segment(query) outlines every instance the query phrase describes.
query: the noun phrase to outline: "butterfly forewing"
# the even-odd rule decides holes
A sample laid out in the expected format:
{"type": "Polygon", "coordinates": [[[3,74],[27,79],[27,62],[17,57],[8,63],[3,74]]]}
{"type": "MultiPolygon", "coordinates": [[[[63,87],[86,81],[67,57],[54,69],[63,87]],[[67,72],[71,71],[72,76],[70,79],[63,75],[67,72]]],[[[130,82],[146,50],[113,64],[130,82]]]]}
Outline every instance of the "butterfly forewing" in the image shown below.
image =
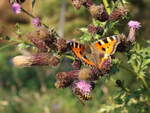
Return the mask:
{"type": "Polygon", "coordinates": [[[114,54],[115,51],[117,46],[120,42],[120,39],[116,36],[110,36],[112,37],[107,37],[98,41],[95,43],[94,42],[94,46],[96,49],[97,50],[102,53],[104,53],[108,55],[110,55],[114,54]]]}

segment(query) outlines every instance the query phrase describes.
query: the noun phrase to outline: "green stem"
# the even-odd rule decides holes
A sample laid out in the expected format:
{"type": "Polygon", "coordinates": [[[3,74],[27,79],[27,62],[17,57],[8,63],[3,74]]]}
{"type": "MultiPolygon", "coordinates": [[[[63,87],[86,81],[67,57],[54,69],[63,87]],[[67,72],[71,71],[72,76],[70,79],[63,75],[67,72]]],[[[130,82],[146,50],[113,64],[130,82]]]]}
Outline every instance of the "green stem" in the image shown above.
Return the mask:
{"type": "Polygon", "coordinates": [[[0,48],[0,50],[2,50],[11,46],[17,44],[17,42],[13,42],[15,43],[11,43],[4,46],[0,48]]]}
{"type": "Polygon", "coordinates": [[[108,14],[112,13],[111,12],[111,9],[109,8],[109,4],[107,0],[103,0],[103,3],[108,14]]]}

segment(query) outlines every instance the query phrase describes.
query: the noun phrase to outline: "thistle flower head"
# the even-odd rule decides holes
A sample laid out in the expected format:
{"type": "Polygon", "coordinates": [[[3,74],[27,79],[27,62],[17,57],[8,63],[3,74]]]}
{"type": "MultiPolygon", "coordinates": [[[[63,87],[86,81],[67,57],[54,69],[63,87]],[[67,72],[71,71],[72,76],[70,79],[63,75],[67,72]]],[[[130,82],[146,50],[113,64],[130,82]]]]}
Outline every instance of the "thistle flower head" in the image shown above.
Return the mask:
{"type": "Polygon", "coordinates": [[[35,18],[32,20],[32,24],[36,27],[41,27],[41,23],[39,18],[35,18]]]}
{"type": "Polygon", "coordinates": [[[131,20],[131,21],[128,22],[128,26],[131,28],[138,29],[141,27],[141,23],[140,22],[131,20]]]}
{"type": "Polygon", "coordinates": [[[81,90],[86,93],[86,92],[90,92],[92,88],[91,84],[90,84],[87,82],[83,80],[79,80],[81,81],[75,83],[76,87],[80,89],[81,90]]]}
{"type": "Polygon", "coordinates": [[[21,13],[21,5],[17,3],[13,3],[12,5],[12,9],[14,13],[18,14],[21,13]]]}
{"type": "Polygon", "coordinates": [[[74,81],[71,86],[72,91],[74,95],[78,97],[81,101],[86,100],[92,99],[91,98],[91,92],[93,88],[91,82],[87,82],[83,80],[76,80],[78,81],[74,81]]]}
{"type": "Polygon", "coordinates": [[[127,41],[134,42],[136,38],[135,35],[136,37],[136,30],[140,28],[141,27],[141,23],[140,22],[131,20],[131,21],[128,22],[128,25],[130,29],[129,32],[128,36],[127,41]]]}

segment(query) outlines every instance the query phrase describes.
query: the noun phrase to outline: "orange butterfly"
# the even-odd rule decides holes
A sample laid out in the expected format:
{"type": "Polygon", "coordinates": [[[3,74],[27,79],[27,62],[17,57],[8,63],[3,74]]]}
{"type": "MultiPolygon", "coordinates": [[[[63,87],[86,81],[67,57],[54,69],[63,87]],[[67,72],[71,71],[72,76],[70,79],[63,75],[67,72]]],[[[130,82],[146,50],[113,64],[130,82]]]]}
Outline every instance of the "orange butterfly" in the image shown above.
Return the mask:
{"type": "Polygon", "coordinates": [[[107,61],[111,62],[111,55],[115,54],[116,48],[120,42],[121,35],[115,35],[113,36],[107,37],[103,39],[101,39],[96,42],[92,43],[88,45],[78,44],[80,43],[74,42],[70,42],[70,46],[72,51],[78,59],[82,61],[86,64],[91,65],[89,66],[94,66],[101,70],[102,70],[106,67],[104,66],[107,61]]]}

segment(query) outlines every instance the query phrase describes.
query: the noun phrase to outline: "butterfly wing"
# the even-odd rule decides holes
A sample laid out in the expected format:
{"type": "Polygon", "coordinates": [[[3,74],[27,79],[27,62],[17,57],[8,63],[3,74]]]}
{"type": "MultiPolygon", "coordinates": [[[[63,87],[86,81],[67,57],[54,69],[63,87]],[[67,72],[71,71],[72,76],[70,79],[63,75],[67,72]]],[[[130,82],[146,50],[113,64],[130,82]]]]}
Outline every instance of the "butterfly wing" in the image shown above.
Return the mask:
{"type": "Polygon", "coordinates": [[[92,49],[94,56],[96,56],[95,58],[97,59],[96,62],[99,69],[103,69],[108,67],[109,64],[110,66],[111,60],[111,55],[113,55],[116,50],[116,48],[120,42],[120,38],[116,35],[116,36],[107,37],[98,41],[95,43],[91,44],[92,49]]]}
{"type": "Polygon", "coordinates": [[[95,64],[89,60],[86,56],[86,51],[87,53],[86,49],[87,50],[85,46],[76,42],[70,42],[70,44],[69,44],[73,53],[74,53],[76,57],[85,63],[92,66],[95,66],[95,64]]]}
{"type": "Polygon", "coordinates": [[[92,45],[94,46],[97,51],[98,49],[98,52],[103,53],[106,55],[109,55],[107,56],[114,54],[114,53],[116,50],[117,45],[120,43],[120,38],[118,37],[116,36],[118,35],[114,36],[107,37],[98,41],[92,45]]]}

